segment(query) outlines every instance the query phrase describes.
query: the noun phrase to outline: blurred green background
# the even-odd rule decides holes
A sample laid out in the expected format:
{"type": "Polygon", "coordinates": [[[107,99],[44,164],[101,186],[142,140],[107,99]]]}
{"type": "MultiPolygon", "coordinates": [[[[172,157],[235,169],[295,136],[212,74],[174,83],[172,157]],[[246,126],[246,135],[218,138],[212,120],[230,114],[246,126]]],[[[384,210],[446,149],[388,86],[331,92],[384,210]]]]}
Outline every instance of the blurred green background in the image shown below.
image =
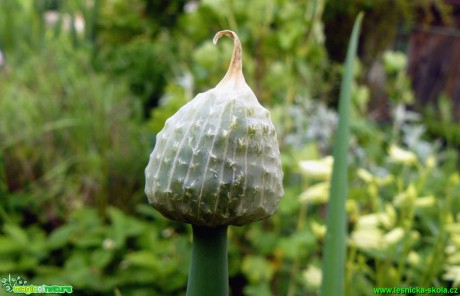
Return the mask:
{"type": "MultiPolygon", "coordinates": [[[[278,133],[283,162],[285,191],[277,213],[270,218],[247,226],[230,228],[229,259],[231,295],[319,295],[321,268],[331,162],[331,146],[337,121],[336,105],[342,73],[344,56],[353,21],[359,11],[365,12],[354,83],[349,173],[350,190],[347,203],[348,230],[345,295],[372,295],[374,287],[460,287],[460,172],[459,168],[460,134],[460,86],[456,85],[459,45],[459,1],[318,0],[312,1],[266,0],[177,0],[167,1],[145,0],[1,0],[0,11],[0,276],[19,275],[31,284],[72,285],[76,295],[185,295],[191,248],[190,226],[165,219],[148,204],[144,192],[144,169],[158,133],[169,116],[198,93],[214,87],[226,73],[233,45],[228,39],[213,47],[211,39],[217,31],[228,28],[238,33],[243,45],[245,78],[263,105],[270,110],[278,133]]],[[[8,295],[2,285],[0,295],[8,295]]]]}

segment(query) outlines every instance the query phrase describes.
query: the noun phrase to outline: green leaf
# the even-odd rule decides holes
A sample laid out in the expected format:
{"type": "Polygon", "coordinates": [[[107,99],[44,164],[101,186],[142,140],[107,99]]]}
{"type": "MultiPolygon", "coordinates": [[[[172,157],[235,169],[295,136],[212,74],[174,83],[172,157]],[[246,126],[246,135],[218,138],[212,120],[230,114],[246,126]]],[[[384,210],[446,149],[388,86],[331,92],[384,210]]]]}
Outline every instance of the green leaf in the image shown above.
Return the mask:
{"type": "Polygon", "coordinates": [[[340,94],[339,109],[339,119],[338,128],[335,140],[333,153],[334,161],[327,219],[327,230],[324,249],[322,293],[323,296],[337,296],[344,295],[344,285],[345,253],[346,221],[345,204],[348,192],[347,161],[349,137],[349,122],[351,103],[351,91],[353,75],[353,68],[357,49],[359,32],[363,15],[361,12],[355,22],[349,44],[345,65],[345,71],[342,82],[340,94]]]}
{"type": "Polygon", "coordinates": [[[61,248],[62,247],[69,242],[71,236],[75,234],[77,230],[77,229],[76,225],[70,224],[66,224],[53,231],[49,237],[48,242],[49,246],[53,249],[61,248]]]}
{"type": "Polygon", "coordinates": [[[9,255],[18,252],[19,247],[20,249],[20,244],[14,239],[10,237],[4,236],[0,236],[0,255],[7,254],[5,255],[9,255]]]}
{"type": "Polygon", "coordinates": [[[274,267],[264,257],[260,256],[254,256],[250,255],[243,258],[242,268],[243,272],[248,278],[251,283],[258,283],[268,281],[272,278],[274,271],[274,267]]]}
{"type": "Polygon", "coordinates": [[[113,253],[108,250],[98,249],[99,250],[95,250],[91,255],[91,264],[97,267],[102,268],[106,266],[109,264],[113,257],[113,253]]]}
{"type": "Polygon", "coordinates": [[[4,258],[0,257],[1,264],[0,265],[0,274],[6,274],[10,272],[15,271],[17,267],[15,260],[9,259],[4,258]]]}
{"type": "Polygon", "coordinates": [[[77,238],[76,242],[75,240],[75,245],[80,248],[84,248],[99,247],[102,245],[103,241],[103,236],[102,234],[94,233],[90,233],[81,236],[77,238]]]}
{"type": "Polygon", "coordinates": [[[133,252],[127,255],[126,259],[129,264],[133,266],[157,270],[161,269],[161,265],[159,261],[159,258],[150,252],[148,251],[139,251],[137,252],[133,252]]]}
{"type": "Polygon", "coordinates": [[[311,249],[316,241],[314,235],[309,231],[298,231],[287,237],[283,237],[283,238],[279,240],[279,247],[282,251],[285,257],[292,260],[301,256],[304,258],[306,250],[311,249]]]}
{"type": "Polygon", "coordinates": [[[246,236],[252,243],[256,247],[260,254],[271,255],[279,239],[279,235],[277,233],[264,231],[261,224],[254,224],[246,234],[246,236]]]}
{"type": "Polygon", "coordinates": [[[39,263],[38,259],[35,257],[28,255],[24,255],[22,256],[21,256],[20,260],[15,262],[16,264],[15,268],[20,271],[24,271],[33,270],[39,263]]]}
{"type": "Polygon", "coordinates": [[[20,227],[14,224],[5,224],[4,226],[4,230],[6,234],[7,234],[11,237],[22,246],[27,246],[28,242],[29,244],[29,239],[27,233],[20,227]]]}
{"type": "Polygon", "coordinates": [[[125,240],[127,235],[128,227],[127,222],[127,218],[124,213],[120,210],[116,208],[112,207],[111,206],[108,210],[108,212],[109,216],[112,223],[110,230],[112,239],[114,240],[116,248],[117,247],[124,245],[125,240]]]}

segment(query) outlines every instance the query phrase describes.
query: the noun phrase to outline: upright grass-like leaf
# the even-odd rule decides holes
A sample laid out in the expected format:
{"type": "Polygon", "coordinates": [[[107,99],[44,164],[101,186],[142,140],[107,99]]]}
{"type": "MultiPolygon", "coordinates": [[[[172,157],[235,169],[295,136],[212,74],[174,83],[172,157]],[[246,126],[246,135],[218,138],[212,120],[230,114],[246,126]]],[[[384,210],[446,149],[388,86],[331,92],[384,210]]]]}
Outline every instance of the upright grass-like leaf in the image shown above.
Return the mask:
{"type": "Polygon", "coordinates": [[[342,81],[339,102],[339,122],[333,150],[334,161],[327,218],[327,231],[324,250],[323,273],[323,277],[321,295],[326,296],[338,296],[343,295],[344,289],[345,252],[346,224],[345,203],[348,191],[347,174],[347,159],[349,135],[349,122],[351,99],[351,90],[354,61],[356,55],[359,32],[363,15],[360,13],[355,22],[352,33],[347,52],[344,75],[342,81]]]}

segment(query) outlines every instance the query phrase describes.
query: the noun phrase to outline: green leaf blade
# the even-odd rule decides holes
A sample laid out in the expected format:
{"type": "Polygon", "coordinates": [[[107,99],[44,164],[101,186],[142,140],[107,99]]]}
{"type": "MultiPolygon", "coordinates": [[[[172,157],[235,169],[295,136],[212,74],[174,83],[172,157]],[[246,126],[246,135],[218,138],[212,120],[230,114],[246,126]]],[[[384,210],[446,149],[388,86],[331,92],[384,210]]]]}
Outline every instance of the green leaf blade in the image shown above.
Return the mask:
{"type": "Polygon", "coordinates": [[[339,296],[344,294],[344,284],[346,224],[345,204],[348,191],[347,160],[349,136],[349,123],[351,100],[351,94],[354,60],[357,52],[358,38],[363,15],[361,12],[357,17],[354,25],[348,48],[345,66],[345,70],[340,91],[339,106],[339,122],[333,150],[334,161],[330,193],[330,202],[328,208],[327,223],[327,231],[325,241],[323,267],[323,278],[321,290],[321,295],[326,296],[332,295],[339,296]]]}

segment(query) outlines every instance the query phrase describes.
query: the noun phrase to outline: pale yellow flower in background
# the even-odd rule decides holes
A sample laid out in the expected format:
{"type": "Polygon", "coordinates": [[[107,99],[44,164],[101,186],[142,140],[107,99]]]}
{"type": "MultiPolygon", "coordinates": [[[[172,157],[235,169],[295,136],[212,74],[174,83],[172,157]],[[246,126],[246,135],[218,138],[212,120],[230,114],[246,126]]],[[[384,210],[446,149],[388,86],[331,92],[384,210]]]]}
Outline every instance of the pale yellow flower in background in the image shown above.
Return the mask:
{"type": "Polygon", "coordinates": [[[410,152],[412,151],[405,150],[395,145],[391,145],[389,149],[389,156],[391,160],[392,161],[396,163],[407,164],[405,165],[414,164],[417,162],[417,158],[415,154],[416,153],[410,152]]]}
{"type": "Polygon", "coordinates": [[[457,252],[451,255],[447,258],[447,263],[450,264],[460,265],[460,253],[458,253],[458,250],[456,250],[457,252]]]}
{"type": "Polygon", "coordinates": [[[460,183],[460,175],[459,173],[455,173],[451,175],[449,179],[449,182],[453,184],[451,185],[455,185],[460,183]]]}
{"type": "Polygon", "coordinates": [[[360,167],[357,171],[357,176],[362,180],[367,183],[374,183],[377,185],[382,186],[387,185],[393,181],[394,179],[393,175],[388,175],[384,177],[381,177],[374,175],[365,169],[361,168],[360,167]]]}
{"type": "Polygon", "coordinates": [[[362,229],[375,228],[381,226],[388,227],[388,228],[392,226],[393,224],[393,219],[386,213],[375,213],[371,214],[360,216],[356,224],[356,228],[358,229],[362,229]]]}
{"type": "Polygon", "coordinates": [[[400,227],[398,227],[385,234],[384,239],[388,245],[393,245],[399,242],[403,238],[405,233],[403,229],[400,227]]]}
{"type": "Polygon", "coordinates": [[[307,190],[300,194],[299,198],[300,200],[301,201],[313,204],[322,204],[327,202],[329,194],[329,182],[327,181],[328,182],[323,182],[310,186],[307,190]]]}
{"type": "Polygon", "coordinates": [[[428,169],[433,169],[436,165],[436,158],[432,155],[430,155],[426,160],[425,164],[428,169]]]}
{"type": "Polygon", "coordinates": [[[393,202],[396,207],[407,206],[414,204],[417,198],[417,191],[415,186],[412,182],[406,190],[407,191],[402,192],[395,196],[393,202]]]}
{"type": "Polygon", "coordinates": [[[328,156],[318,160],[308,160],[299,162],[299,166],[302,173],[308,178],[324,180],[329,180],[332,174],[333,158],[332,156],[328,156]]]}
{"type": "Polygon", "coordinates": [[[454,216],[449,214],[445,217],[445,221],[443,221],[447,224],[445,225],[449,225],[455,223],[454,216]]]}
{"type": "Polygon", "coordinates": [[[382,186],[387,185],[394,181],[395,177],[392,175],[388,175],[382,178],[380,177],[375,178],[375,181],[377,185],[382,186]]]}
{"type": "Polygon", "coordinates": [[[393,205],[389,203],[386,203],[385,206],[385,214],[387,215],[389,222],[389,223],[391,226],[395,224],[396,223],[397,215],[396,211],[393,205]]]}
{"type": "Polygon", "coordinates": [[[357,227],[360,228],[374,228],[379,226],[380,222],[380,214],[374,213],[372,214],[364,215],[360,217],[359,218],[357,222],[357,227]]]}
{"type": "Polygon", "coordinates": [[[363,229],[359,229],[352,231],[350,239],[350,243],[360,249],[369,250],[382,250],[386,248],[386,242],[385,242],[382,230],[378,228],[365,228],[363,229]]]}
{"type": "Polygon", "coordinates": [[[324,237],[326,233],[326,229],[327,231],[326,225],[318,223],[319,222],[313,221],[312,221],[310,225],[311,225],[312,231],[316,238],[320,239],[324,238],[324,237]]]}
{"type": "Polygon", "coordinates": [[[104,240],[102,244],[103,248],[103,249],[108,250],[110,250],[114,248],[115,246],[115,242],[111,239],[107,238],[105,239],[104,240]]]}
{"type": "Polygon", "coordinates": [[[457,249],[456,246],[455,246],[451,244],[450,244],[446,246],[445,249],[445,253],[448,255],[452,255],[456,253],[457,253],[457,249]]]}
{"type": "Polygon", "coordinates": [[[359,215],[359,205],[356,201],[356,200],[351,199],[347,199],[346,202],[345,206],[346,210],[346,213],[350,215],[359,215]]]}
{"type": "Polygon", "coordinates": [[[357,172],[357,176],[363,180],[364,181],[368,183],[372,182],[374,178],[374,177],[371,173],[366,170],[362,168],[359,168],[357,172]]]}
{"type": "Polygon", "coordinates": [[[418,208],[431,208],[436,204],[436,200],[434,196],[424,196],[426,197],[421,197],[416,200],[415,202],[415,206],[418,208]]]}
{"type": "Polygon", "coordinates": [[[386,68],[390,71],[398,71],[404,69],[406,69],[408,63],[407,58],[403,53],[395,51],[385,51],[383,55],[384,64],[386,68]]]}
{"type": "MultiPolygon", "coordinates": [[[[457,234],[460,235],[460,223],[452,223],[450,224],[445,226],[447,231],[453,234],[457,234]]],[[[459,248],[460,246],[460,240],[459,241],[459,248]]],[[[460,238],[460,236],[458,237],[460,238]]]]}
{"type": "Polygon", "coordinates": [[[416,266],[420,264],[421,260],[419,254],[413,251],[410,251],[410,252],[407,259],[408,263],[412,266],[416,266]]]}
{"type": "Polygon", "coordinates": [[[303,273],[303,277],[306,282],[309,286],[319,288],[321,284],[322,280],[322,272],[320,268],[312,265],[310,265],[303,273]]]}
{"type": "Polygon", "coordinates": [[[445,280],[449,281],[453,281],[452,287],[460,287],[460,265],[456,265],[454,266],[449,266],[444,270],[446,270],[445,274],[443,274],[442,278],[445,280]]]}

